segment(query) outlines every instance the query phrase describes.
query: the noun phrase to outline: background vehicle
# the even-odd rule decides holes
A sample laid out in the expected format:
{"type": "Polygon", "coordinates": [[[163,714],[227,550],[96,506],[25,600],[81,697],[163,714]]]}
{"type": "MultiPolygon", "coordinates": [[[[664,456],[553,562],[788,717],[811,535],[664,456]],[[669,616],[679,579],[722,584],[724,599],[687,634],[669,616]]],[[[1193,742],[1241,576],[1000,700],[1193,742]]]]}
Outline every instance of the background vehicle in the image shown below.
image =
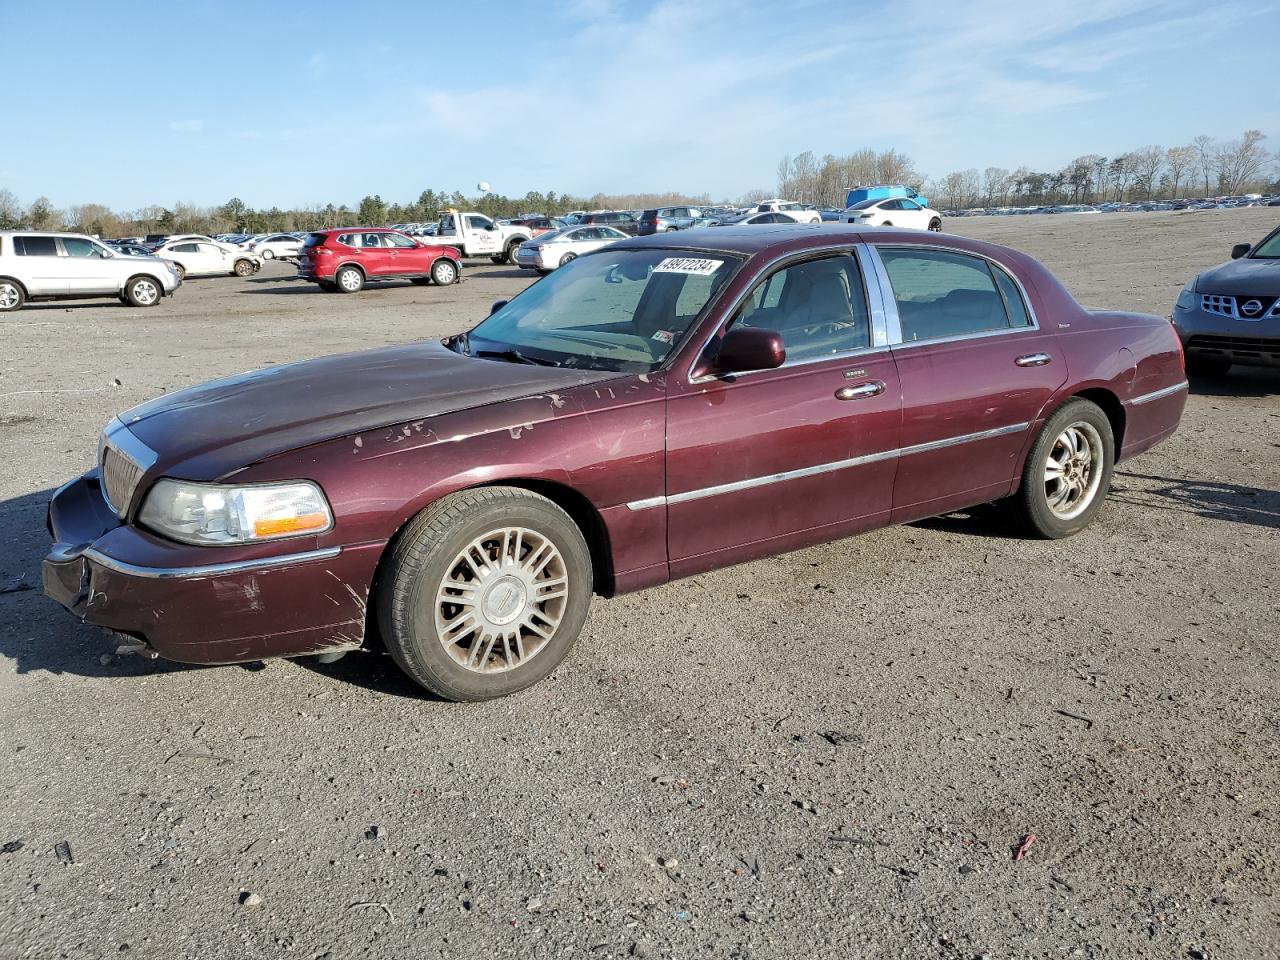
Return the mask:
{"type": "Polygon", "coordinates": [[[358,227],[323,230],[311,233],[304,242],[298,261],[298,277],[315,283],[328,292],[357,293],[371,282],[406,279],[420,285],[432,283],[443,286],[456,282],[461,277],[461,262],[456,247],[426,244],[391,229],[358,227]]]}
{"type": "Polygon", "coordinates": [[[154,306],[164,296],[174,292],[182,280],[173,264],[155,257],[124,256],[92,238],[80,234],[27,231],[0,231],[0,312],[17,311],[27,300],[70,299],[116,296],[129,305],[140,307],[154,306]]]}
{"type": "Polygon", "coordinates": [[[301,248],[302,240],[291,234],[277,233],[268,235],[250,242],[247,247],[248,251],[261,257],[265,260],[280,258],[288,259],[297,257],[301,248]]]}
{"type": "Polygon", "coordinates": [[[673,206],[644,210],[639,220],[638,234],[642,236],[693,228],[699,226],[708,226],[716,222],[716,218],[706,216],[700,208],[685,206],[673,206]]]}
{"type": "Polygon", "coordinates": [[[210,240],[172,239],[156,249],[155,255],[177,263],[182,278],[191,277],[233,275],[244,277],[258,272],[261,268],[261,259],[255,255],[230,245],[210,240]]]}
{"type": "Polygon", "coordinates": [[[939,232],[942,227],[942,213],[921,206],[909,198],[892,198],[883,200],[864,200],[845,210],[846,222],[866,226],[894,226],[928,230],[939,232]]]}
{"type": "Polygon", "coordinates": [[[640,235],[640,222],[632,213],[621,211],[604,211],[585,214],[580,217],[578,222],[583,225],[606,226],[616,229],[626,234],[633,236],[640,235]]]}
{"type": "Polygon", "coordinates": [[[568,263],[579,256],[626,239],[627,235],[611,226],[571,226],[558,232],[544,234],[521,245],[517,253],[517,264],[523,268],[536,270],[544,274],[568,263]]]}
{"type": "Polygon", "coordinates": [[[874,200],[896,198],[908,198],[914,200],[922,206],[928,206],[928,199],[919,195],[914,189],[903,185],[875,185],[855,187],[849,190],[846,197],[846,209],[866,200],[874,200]]]}
{"type": "Polygon", "coordinates": [[[441,216],[434,237],[438,244],[452,247],[458,251],[459,258],[487,256],[495,263],[506,263],[515,264],[515,253],[520,244],[532,237],[531,231],[525,227],[509,225],[503,227],[482,213],[450,211],[441,216]]]}
{"type": "Polygon", "coordinates": [[[546,233],[557,232],[570,225],[566,220],[559,218],[538,216],[540,217],[524,217],[516,218],[510,221],[510,225],[527,229],[534,238],[546,233]]]}
{"type": "Polygon", "coordinates": [[[800,222],[791,213],[775,212],[766,212],[762,213],[748,213],[726,220],[714,225],[723,227],[734,226],[745,226],[783,224],[796,224],[800,222]]]}
{"type": "Polygon", "coordinates": [[[796,222],[807,223],[816,223],[821,222],[822,218],[819,211],[798,202],[779,199],[774,199],[759,203],[754,208],[754,212],[762,213],[769,212],[784,212],[790,215],[796,222]]]}
{"type": "Polygon", "coordinates": [[[1200,375],[1224,375],[1233,364],[1267,366],[1280,366],[1280,226],[1255,245],[1239,243],[1231,251],[1232,260],[1199,274],[1187,283],[1177,298],[1171,318],[1184,347],[1188,373],[1200,375]]]}
{"type": "Polygon", "coordinates": [[[125,256],[153,256],[153,250],[138,242],[118,240],[114,241],[108,240],[103,242],[114,251],[125,256]]]}

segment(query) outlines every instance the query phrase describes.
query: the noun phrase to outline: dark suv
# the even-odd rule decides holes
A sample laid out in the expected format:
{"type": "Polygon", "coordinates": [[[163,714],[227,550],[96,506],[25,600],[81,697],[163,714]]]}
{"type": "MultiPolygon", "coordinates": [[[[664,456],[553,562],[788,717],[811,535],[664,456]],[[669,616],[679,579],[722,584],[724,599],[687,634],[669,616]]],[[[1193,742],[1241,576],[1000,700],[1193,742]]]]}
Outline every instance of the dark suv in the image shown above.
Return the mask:
{"type": "Polygon", "coordinates": [[[581,218],[579,225],[610,226],[632,236],[638,235],[642,232],[640,223],[630,213],[615,211],[588,214],[581,218]]]}
{"type": "Polygon", "coordinates": [[[664,208],[648,209],[643,212],[640,222],[640,235],[646,235],[712,225],[718,222],[716,218],[705,215],[700,208],[685,206],[673,206],[664,208]]]}

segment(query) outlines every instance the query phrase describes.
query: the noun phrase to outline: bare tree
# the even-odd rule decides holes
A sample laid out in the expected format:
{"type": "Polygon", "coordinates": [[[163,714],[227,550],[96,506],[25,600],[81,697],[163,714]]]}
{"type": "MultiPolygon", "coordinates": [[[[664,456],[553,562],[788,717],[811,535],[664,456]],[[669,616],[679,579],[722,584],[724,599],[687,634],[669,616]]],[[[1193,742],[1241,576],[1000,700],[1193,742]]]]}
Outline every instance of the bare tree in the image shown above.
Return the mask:
{"type": "Polygon", "coordinates": [[[1267,151],[1260,145],[1266,136],[1258,130],[1247,130],[1240,139],[1222,144],[1215,157],[1219,187],[1225,194],[1236,194],[1244,187],[1258,179],[1267,161],[1267,151]]]}
{"type": "Polygon", "coordinates": [[[1208,196],[1211,192],[1210,179],[1213,172],[1216,150],[1214,140],[1207,135],[1202,134],[1193,139],[1192,146],[1196,150],[1199,167],[1204,180],[1204,195],[1208,196]]]}
{"type": "Polygon", "coordinates": [[[7,189],[0,189],[0,229],[11,229],[21,225],[24,211],[16,195],[7,189]]]}
{"type": "Polygon", "coordinates": [[[1197,161],[1198,153],[1193,145],[1169,148],[1165,157],[1165,165],[1167,169],[1172,199],[1178,199],[1179,186],[1185,179],[1189,179],[1192,170],[1197,161]]]}
{"type": "Polygon", "coordinates": [[[1163,167],[1165,160],[1165,149],[1159,146],[1146,146],[1130,154],[1135,181],[1135,189],[1144,193],[1148,200],[1152,199],[1158,180],[1159,174],[1163,167]]]}
{"type": "Polygon", "coordinates": [[[983,174],[983,194],[987,206],[1002,205],[1007,191],[1007,184],[1009,177],[1009,171],[1003,168],[995,167],[987,167],[983,174]]]}

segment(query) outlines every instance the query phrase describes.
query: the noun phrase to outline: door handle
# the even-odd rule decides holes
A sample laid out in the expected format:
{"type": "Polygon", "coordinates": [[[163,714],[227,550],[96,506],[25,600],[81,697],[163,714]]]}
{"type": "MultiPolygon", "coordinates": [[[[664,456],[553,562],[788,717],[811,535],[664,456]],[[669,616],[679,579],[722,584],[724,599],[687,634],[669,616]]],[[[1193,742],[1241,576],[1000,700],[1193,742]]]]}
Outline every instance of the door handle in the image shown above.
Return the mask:
{"type": "Polygon", "coordinates": [[[845,386],[835,391],[836,398],[840,400],[852,400],[869,397],[876,396],[884,392],[885,384],[880,381],[873,381],[854,386],[845,386]]]}
{"type": "Polygon", "coordinates": [[[1050,363],[1052,359],[1050,355],[1043,353],[1035,353],[1018,357],[1015,362],[1018,366],[1029,367],[1043,366],[1050,363]]]}

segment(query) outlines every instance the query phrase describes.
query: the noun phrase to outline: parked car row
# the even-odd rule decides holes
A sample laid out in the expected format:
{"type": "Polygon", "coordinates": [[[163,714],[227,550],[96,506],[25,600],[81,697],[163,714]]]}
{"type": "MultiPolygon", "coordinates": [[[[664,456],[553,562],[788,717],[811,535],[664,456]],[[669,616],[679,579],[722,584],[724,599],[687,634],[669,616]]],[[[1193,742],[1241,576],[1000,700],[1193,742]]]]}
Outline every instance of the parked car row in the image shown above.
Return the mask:
{"type": "Polygon", "coordinates": [[[1261,206],[1280,207],[1280,196],[1251,194],[1250,195],[1135,202],[1109,202],[1098,204],[1063,204],[1021,207],[999,206],[943,210],[947,216],[956,217],[1025,215],[1034,214],[1083,214],[1149,212],[1214,209],[1234,209],[1261,206]]]}

